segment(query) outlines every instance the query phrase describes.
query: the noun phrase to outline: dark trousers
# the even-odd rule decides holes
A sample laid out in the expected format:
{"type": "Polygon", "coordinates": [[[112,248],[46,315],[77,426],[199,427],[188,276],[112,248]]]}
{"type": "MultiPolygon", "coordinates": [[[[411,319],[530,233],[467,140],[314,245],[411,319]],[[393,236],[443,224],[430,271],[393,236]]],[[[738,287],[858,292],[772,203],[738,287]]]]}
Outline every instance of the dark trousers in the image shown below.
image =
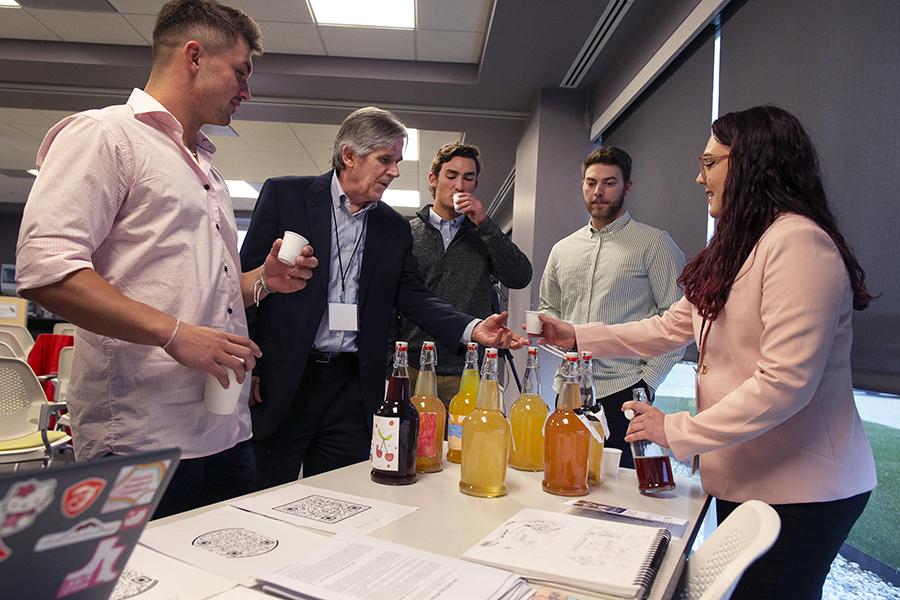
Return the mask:
{"type": "Polygon", "coordinates": [[[633,389],[642,388],[647,392],[648,400],[652,402],[654,397],[646,383],[642,379],[630,387],[614,393],[600,399],[607,419],[610,431],[610,436],[605,442],[605,447],[621,449],[622,453],[620,467],[635,468],[630,444],[624,441],[629,422],[625,417],[621,407],[623,403],[633,399],[633,389]]]}
{"type": "Polygon", "coordinates": [[[255,463],[250,441],[244,441],[229,449],[210,456],[192,459],[181,460],[153,516],[154,519],[167,516],[225,500],[255,491],[256,475],[255,463]]]}
{"type": "Polygon", "coordinates": [[[356,354],[344,353],[332,356],[328,362],[318,362],[312,356],[308,361],[297,393],[280,428],[267,440],[253,440],[259,490],[297,480],[302,466],[304,478],[369,459],[371,430],[363,403],[356,354]]]}
{"type": "MultiPolygon", "coordinates": [[[[732,600],[753,600],[765,598],[771,600],[817,600],[821,598],[822,588],[831,565],[852,527],[865,508],[871,492],[867,492],[845,499],[828,502],[772,505],[781,518],[781,527],[779,535],[773,547],[746,570],[732,596],[732,600]]],[[[722,522],[739,504],[717,499],[716,504],[718,523],[722,522]]]]}

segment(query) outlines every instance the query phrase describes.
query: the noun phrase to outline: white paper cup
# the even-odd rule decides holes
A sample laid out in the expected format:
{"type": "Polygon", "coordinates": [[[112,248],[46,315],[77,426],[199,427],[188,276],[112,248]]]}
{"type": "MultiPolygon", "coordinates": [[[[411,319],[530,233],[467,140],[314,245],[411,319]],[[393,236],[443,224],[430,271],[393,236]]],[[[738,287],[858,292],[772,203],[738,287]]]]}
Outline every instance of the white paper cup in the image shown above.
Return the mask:
{"type": "Polygon", "coordinates": [[[291,231],[285,231],[283,238],[282,244],[277,257],[280,262],[290,265],[294,264],[295,260],[305,246],[309,244],[308,240],[303,236],[291,231]]]}
{"type": "Polygon", "coordinates": [[[459,193],[454,193],[452,199],[453,203],[453,207],[456,212],[460,212],[459,209],[458,205],[460,200],[461,194],[459,193]]]}
{"type": "Polygon", "coordinates": [[[530,310],[525,312],[526,326],[526,331],[528,334],[537,335],[542,332],[542,323],[539,318],[540,312],[538,311],[532,311],[530,310]]]}
{"type": "Polygon", "coordinates": [[[602,461],[602,469],[604,476],[617,477],[622,454],[622,450],[614,448],[608,448],[604,447],[602,461]]]}
{"type": "MultiPolygon", "coordinates": [[[[236,375],[232,369],[226,367],[229,379],[229,389],[224,389],[219,381],[211,375],[207,375],[204,396],[204,405],[207,412],[219,415],[229,415],[233,414],[236,408],[243,386],[237,382],[236,375]]],[[[245,380],[245,384],[249,378],[249,373],[245,380]]]]}

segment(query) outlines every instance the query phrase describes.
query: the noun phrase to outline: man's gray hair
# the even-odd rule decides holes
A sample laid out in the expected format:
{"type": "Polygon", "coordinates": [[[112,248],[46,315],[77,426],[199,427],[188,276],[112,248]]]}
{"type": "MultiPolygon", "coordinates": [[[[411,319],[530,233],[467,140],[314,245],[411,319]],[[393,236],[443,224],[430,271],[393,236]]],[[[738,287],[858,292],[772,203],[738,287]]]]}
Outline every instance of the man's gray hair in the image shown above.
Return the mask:
{"type": "Polygon", "coordinates": [[[365,156],[379,148],[386,148],[401,139],[405,141],[407,137],[406,127],[398,117],[389,111],[372,106],[368,106],[357,110],[350,114],[343,122],[336,137],[333,148],[332,166],[339,174],[345,167],[341,153],[344,146],[349,147],[357,156],[365,156]]]}

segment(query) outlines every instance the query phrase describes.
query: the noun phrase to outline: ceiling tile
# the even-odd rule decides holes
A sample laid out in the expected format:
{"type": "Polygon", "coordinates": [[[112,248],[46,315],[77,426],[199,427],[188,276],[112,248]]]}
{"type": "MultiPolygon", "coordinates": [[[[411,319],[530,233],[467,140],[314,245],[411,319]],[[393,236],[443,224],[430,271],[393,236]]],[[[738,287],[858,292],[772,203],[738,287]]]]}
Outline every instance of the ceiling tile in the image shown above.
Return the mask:
{"type": "Polygon", "coordinates": [[[43,125],[48,128],[60,119],[53,119],[44,113],[50,111],[43,111],[31,109],[0,107],[0,123],[6,123],[14,126],[27,125],[43,125]]]}
{"type": "Polygon", "coordinates": [[[0,8],[0,37],[5,38],[48,40],[58,41],[61,38],[38,20],[23,9],[5,8],[0,8]]]}
{"type": "Polygon", "coordinates": [[[414,32],[410,30],[365,28],[330,26],[319,26],[328,56],[347,56],[365,58],[373,58],[407,60],[414,60],[415,55],[414,32]]]}
{"type": "Polygon", "coordinates": [[[242,165],[257,167],[265,167],[263,161],[257,156],[255,152],[250,151],[232,150],[221,150],[216,152],[213,163],[226,165],[230,167],[242,165]]]}
{"type": "Polygon", "coordinates": [[[265,152],[294,153],[302,153],[304,149],[298,140],[294,137],[273,138],[269,137],[264,138],[260,137],[250,137],[243,134],[242,138],[250,148],[255,151],[265,152]]]}
{"type": "Polygon", "coordinates": [[[167,0],[106,0],[112,5],[121,13],[138,14],[152,15],[155,17],[167,0]]]}
{"type": "Polygon", "coordinates": [[[478,63],[480,60],[483,41],[483,34],[470,32],[456,32],[429,30],[417,30],[416,35],[416,59],[426,61],[465,63],[478,63]]]}
{"type": "Polygon", "coordinates": [[[146,45],[146,41],[130,24],[122,15],[115,13],[94,13],[74,11],[44,10],[35,9],[27,11],[67,42],[74,42],[137,45],[146,45]]]}
{"type": "Polygon", "coordinates": [[[66,117],[72,115],[74,111],[46,110],[41,109],[33,111],[45,118],[48,125],[54,125],[66,117]]]}
{"type": "Polygon", "coordinates": [[[308,142],[327,142],[330,149],[340,127],[336,125],[296,123],[289,123],[289,125],[295,133],[298,138],[305,144],[308,142]]]}
{"type": "Polygon", "coordinates": [[[276,122],[258,121],[240,120],[236,119],[232,121],[231,126],[241,137],[266,138],[281,138],[296,139],[293,130],[286,123],[276,122]]]}
{"type": "Polygon", "coordinates": [[[485,32],[490,14],[491,0],[455,0],[451,2],[444,0],[417,0],[417,28],[422,29],[479,32],[485,32]]]}
{"type": "Polygon", "coordinates": [[[324,55],[325,51],[318,34],[318,27],[313,24],[260,21],[259,24],[262,31],[262,41],[266,52],[291,54],[324,55]]]}
{"type": "Polygon", "coordinates": [[[258,154],[265,164],[274,169],[292,168],[296,170],[301,169],[315,168],[315,165],[306,152],[298,153],[266,152],[258,152],[258,154]]]}
{"type": "Polygon", "coordinates": [[[244,11],[257,21],[270,21],[298,23],[314,23],[305,0],[231,0],[226,3],[244,11]]]}
{"type": "Polygon", "coordinates": [[[36,140],[40,143],[44,138],[50,127],[43,125],[16,125],[15,128],[36,140]]]}
{"type": "Polygon", "coordinates": [[[223,150],[249,150],[249,147],[244,140],[239,137],[233,136],[209,136],[211,141],[215,145],[217,152],[223,150]]]}
{"type": "Polygon", "coordinates": [[[140,33],[148,44],[152,43],[152,37],[156,19],[156,17],[152,15],[134,14],[123,14],[122,16],[140,33]]]}

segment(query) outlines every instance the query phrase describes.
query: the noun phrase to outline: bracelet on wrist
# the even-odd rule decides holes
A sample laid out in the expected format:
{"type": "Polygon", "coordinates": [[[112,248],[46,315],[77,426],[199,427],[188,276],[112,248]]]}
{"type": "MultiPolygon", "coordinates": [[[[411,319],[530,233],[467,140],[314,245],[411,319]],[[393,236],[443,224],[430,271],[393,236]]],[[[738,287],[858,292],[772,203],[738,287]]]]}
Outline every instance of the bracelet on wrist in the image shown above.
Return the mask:
{"type": "Polygon", "coordinates": [[[173,342],[180,328],[181,322],[180,318],[176,318],[176,323],[174,329],[165,343],[161,345],[162,350],[166,350],[169,345],[173,342]]]}

